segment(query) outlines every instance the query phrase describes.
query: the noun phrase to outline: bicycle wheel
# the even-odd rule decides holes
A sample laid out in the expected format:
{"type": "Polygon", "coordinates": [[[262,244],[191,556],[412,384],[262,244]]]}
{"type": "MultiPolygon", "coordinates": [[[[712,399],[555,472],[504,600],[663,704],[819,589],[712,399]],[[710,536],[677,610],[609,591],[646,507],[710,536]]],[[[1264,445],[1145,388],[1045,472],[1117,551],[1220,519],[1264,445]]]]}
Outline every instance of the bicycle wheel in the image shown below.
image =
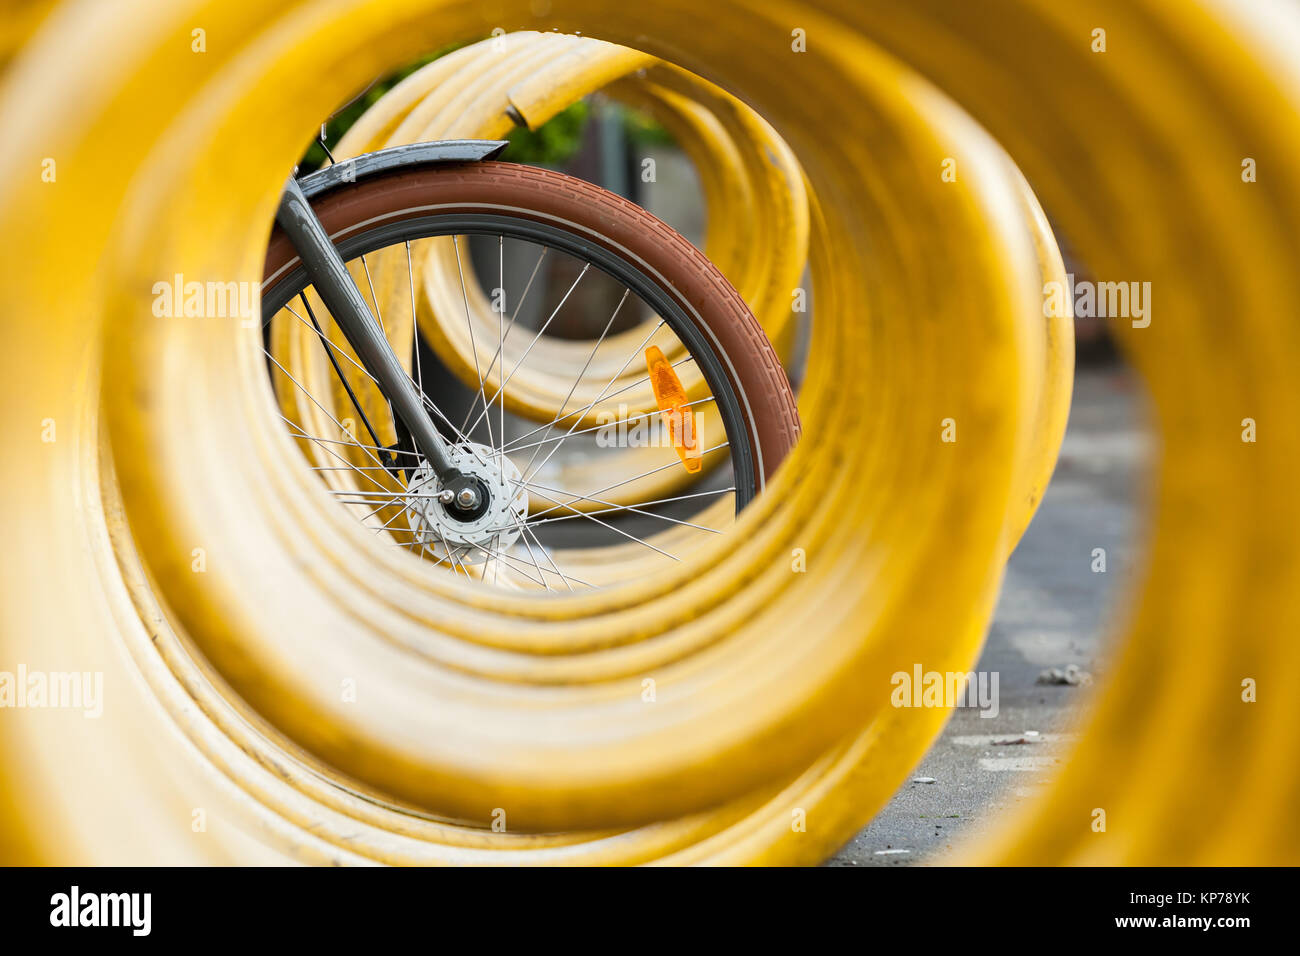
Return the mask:
{"type": "Polygon", "coordinates": [[[656,563],[678,559],[699,535],[717,534],[758,494],[797,440],[800,429],[793,394],[773,348],[738,294],[703,254],[668,226],[633,204],[591,184],[547,170],[498,162],[405,169],[337,188],[313,200],[314,207],[421,394],[460,469],[480,483],[482,506],[466,510],[439,499],[437,482],[318,299],[288,239],[277,228],[269,244],[262,295],[267,365],[284,420],[329,492],[377,533],[434,564],[504,587],[568,591],[604,586],[652,572],[656,563]],[[449,296],[461,302],[472,362],[448,369],[419,341],[434,300],[445,306],[449,296]],[[547,376],[545,343],[555,338],[577,339],[586,358],[577,376],[566,366],[549,392],[566,396],[557,408],[511,386],[514,374],[532,361],[527,379],[547,376]],[[494,340],[483,341],[479,312],[485,285],[499,326],[494,340]],[[693,477],[689,489],[663,495],[661,479],[684,468],[693,477]],[[629,348],[626,329],[650,329],[629,348]],[[610,482],[611,463],[626,462],[625,474],[610,482]]]}

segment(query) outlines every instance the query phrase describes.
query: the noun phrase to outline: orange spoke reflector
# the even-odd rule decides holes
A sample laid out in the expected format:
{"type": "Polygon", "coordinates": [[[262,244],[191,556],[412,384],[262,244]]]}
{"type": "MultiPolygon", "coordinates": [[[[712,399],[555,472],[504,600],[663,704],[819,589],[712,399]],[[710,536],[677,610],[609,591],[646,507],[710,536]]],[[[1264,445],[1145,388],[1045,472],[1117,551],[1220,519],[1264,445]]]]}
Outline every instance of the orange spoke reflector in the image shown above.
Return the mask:
{"type": "Polygon", "coordinates": [[[689,473],[698,473],[703,466],[696,419],[693,411],[688,402],[686,393],[675,370],[658,347],[652,346],[645,351],[647,368],[657,404],[679,458],[689,473]]]}

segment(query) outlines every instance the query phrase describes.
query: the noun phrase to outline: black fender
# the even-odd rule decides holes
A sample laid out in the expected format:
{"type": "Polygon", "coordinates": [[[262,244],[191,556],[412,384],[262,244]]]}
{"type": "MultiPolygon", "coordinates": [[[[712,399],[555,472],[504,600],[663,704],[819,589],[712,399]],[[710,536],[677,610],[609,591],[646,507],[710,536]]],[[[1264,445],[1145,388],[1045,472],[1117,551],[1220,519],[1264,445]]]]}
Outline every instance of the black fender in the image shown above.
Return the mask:
{"type": "Polygon", "coordinates": [[[340,185],[353,184],[398,168],[406,169],[438,164],[472,162],[493,159],[508,145],[508,141],[474,140],[450,140],[402,145],[364,154],[324,167],[297,180],[299,186],[308,201],[340,185]]]}

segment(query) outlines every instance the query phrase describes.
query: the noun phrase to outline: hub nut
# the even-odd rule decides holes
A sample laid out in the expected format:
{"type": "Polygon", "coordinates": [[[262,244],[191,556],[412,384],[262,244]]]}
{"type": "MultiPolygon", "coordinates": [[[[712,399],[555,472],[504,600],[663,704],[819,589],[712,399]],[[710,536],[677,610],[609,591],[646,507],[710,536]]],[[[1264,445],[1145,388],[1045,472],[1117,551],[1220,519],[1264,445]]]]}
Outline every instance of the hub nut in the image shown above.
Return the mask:
{"type": "Polygon", "coordinates": [[[519,537],[527,516],[528,493],[517,467],[505,456],[498,458],[496,450],[477,444],[459,443],[448,448],[459,475],[443,484],[427,464],[417,469],[409,481],[405,503],[408,521],[416,543],[439,559],[446,558],[456,565],[483,564],[494,554],[506,554],[519,537]]]}

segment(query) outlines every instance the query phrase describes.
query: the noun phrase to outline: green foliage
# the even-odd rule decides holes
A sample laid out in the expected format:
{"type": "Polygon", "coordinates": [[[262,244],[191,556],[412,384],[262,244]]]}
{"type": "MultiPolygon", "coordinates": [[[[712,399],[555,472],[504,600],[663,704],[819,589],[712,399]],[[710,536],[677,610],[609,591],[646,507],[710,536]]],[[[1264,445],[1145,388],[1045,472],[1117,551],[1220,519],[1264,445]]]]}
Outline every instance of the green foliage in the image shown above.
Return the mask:
{"type": "Polygon", "coordinates": [[[562,111],[537,129],[516,128],[508,136],[510,144],[503,157],[514,162],[555,167],[562,167],[577,153],[582,143],[584,130],[591,112],[589,105],[585,100],[581,100],[562,111]]]}
{"type": "MultiPolygon", "coordinates": [[[[568,164],[582,146],[585,128],[592,115],[590,104],[584,99],[572,105],[535,130],[516,128],[508,136],[510,144],[503,157],[515,162],[560,168],[568,164]]],[[[326,125],[326,142],[331,146],[339,141],[363,113],[403,79],[429,63],[459,48],[463,44],[456,44],[439,50],[381,78],[329,120],[326,125]]],[[[645,115],[620,106],[618,110],[628,140],[635,147],[671,145],[673,141],[664,128],[645,115]]],[[[314,142],[300,161],[301,172],[309,172],[329,162],[319,142],[314,142]]]]}
{"type": "Polygon", "coordinates": [[[627,108],[620,108],[624,126],[629,142],[635,147],[647,147],[654,146],[665,147],[675,145],[675,141],[664,127],[647,115],[627,108]]]}
{"type": "MultiPolygon", "coordinates": [[[[465,44],[454,44],[424,56],[400,69],[379,79],[354,100],[345,106],[326,123],[326,143],[332,147],[363,114],[399,82],[429,63],[459,48],[465,44]]],[[[328,163],[328,157],[318,141],[312,143],[299,164],[302,172],[308,172],[328,163]]]]}

